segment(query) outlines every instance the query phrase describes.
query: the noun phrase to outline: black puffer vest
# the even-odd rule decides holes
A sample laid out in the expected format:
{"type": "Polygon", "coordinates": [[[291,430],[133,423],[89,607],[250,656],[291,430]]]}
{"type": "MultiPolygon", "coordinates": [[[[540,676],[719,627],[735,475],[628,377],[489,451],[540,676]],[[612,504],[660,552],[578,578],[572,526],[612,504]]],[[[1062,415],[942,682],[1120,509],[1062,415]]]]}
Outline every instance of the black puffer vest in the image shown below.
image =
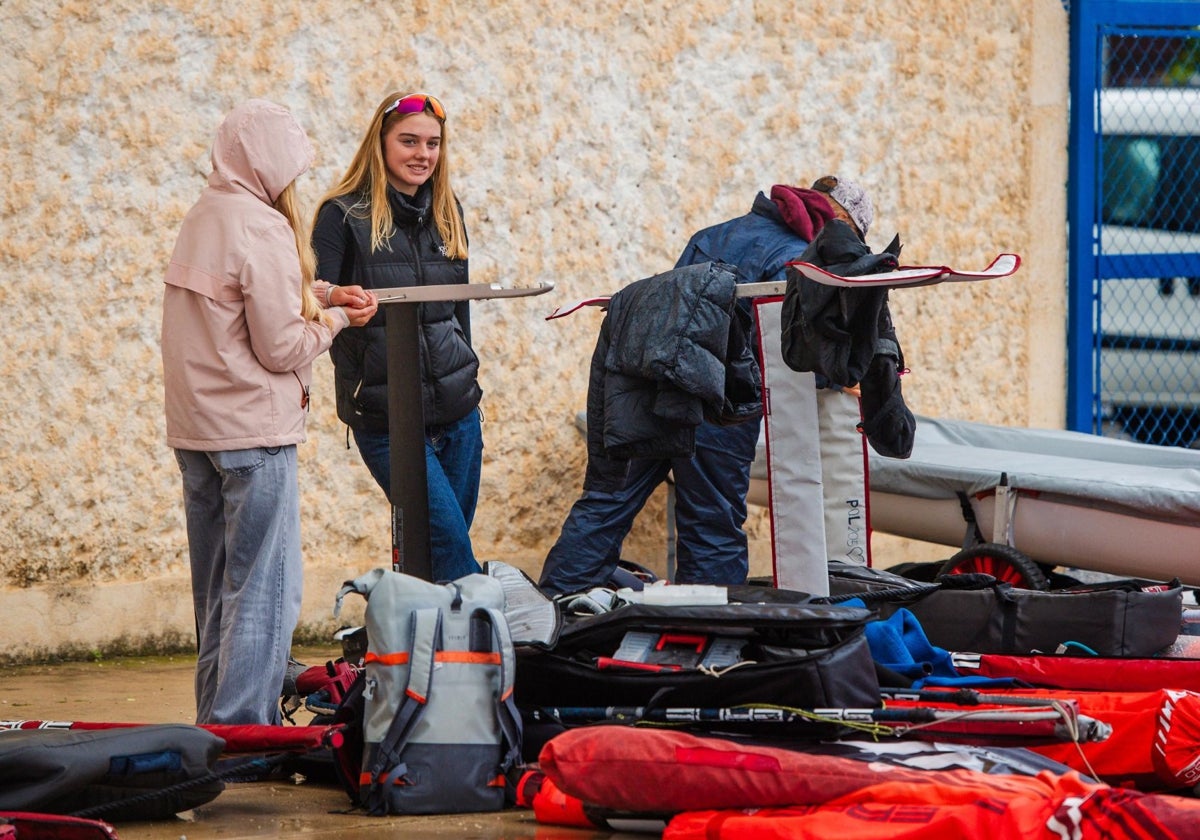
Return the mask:
{"type": "MultiPolygon", "coordinates": [[[[430,209],[430,188],[423,187],[411,202],[389,187],[388,193],[396,226],[387,245],[372,253],[370,246],[370,218],[364,204],[355,205],[356,196],[344,196],[327,203],[321,210],[317,225],[340,224],[347,248],[338,285],[358,284],[367,289],[468,283],[468,261],[448,259],[430,209]]],[[[477,379],[478,359],[470,344],[469,308],[466,301],[419,303],[419,342],[425,427],[446,425],[462,418],[478,406],[482,395],[477,379]]],[[[377,315],[364,327],[341,330],[329,351],[334,364],[338,419],[357,430],[388,432],[388,413],[385,321],[388,305],[381,304],[377,315]]]]}

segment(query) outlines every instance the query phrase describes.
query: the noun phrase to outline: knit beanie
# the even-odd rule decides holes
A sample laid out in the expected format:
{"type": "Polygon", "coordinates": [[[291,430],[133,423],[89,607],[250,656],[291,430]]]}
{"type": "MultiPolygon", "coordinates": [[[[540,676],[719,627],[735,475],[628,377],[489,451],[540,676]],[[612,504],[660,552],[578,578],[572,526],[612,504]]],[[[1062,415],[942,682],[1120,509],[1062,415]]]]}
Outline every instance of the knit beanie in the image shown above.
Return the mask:
{"type": "Polygon", "coordinates": [[[856,225],[862,235],[866,237],[874,216],[873,204],[864,189],[854,181],[837,176],[824,176],[813,183],[813,188],[826,194],[844,208],[856,225]]]}

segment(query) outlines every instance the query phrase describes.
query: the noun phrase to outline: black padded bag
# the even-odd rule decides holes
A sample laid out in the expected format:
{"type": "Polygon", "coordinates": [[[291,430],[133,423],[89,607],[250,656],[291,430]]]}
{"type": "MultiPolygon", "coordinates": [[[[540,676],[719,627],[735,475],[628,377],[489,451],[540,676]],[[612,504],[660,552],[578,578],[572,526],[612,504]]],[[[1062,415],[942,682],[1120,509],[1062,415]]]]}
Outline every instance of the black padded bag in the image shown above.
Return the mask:
{"type": "Polygon", "coordinates": [[[886,618],[902,607],[912,611],[932,645],[956,652],[1015,655],[1038,653],[1072,652],[1114,657],[1152,657],[1176,641],[1182,624],[1182,588],[1178,580],[1166,584],[1134,579],[1048,591],[1020,590],[986,575],[950,575],[939,578],[941,586],[924,589],[918,594],[895,591],[886,601],[867,600],[886,618]]]}
{"type": "Polygon", "coordinates": [[[71,814],[94,810],[110,821],[165,819],[214,799],[224,788],[224,783],[214,773],[215,764],[225,746],[224,741],[203,728],[182,724],[166,724],[91,730],[42,729],[0,732],[0,810],[71,814]]]}
{"type": "MultiPolygon", "coordinates": [[[[549,707],[721,708],[758,703],[808,709],[823,707],[871,708],[880,706],[879,682],[863,629],[874,613],[857,607],[770,602],[762,603],[736,603],[714,606],[666,606],[628,605],[604,614],[566,620],[554,646],[532,645],[517,646],[515,701],[526,720],[527,733],[538,729],[530,713],[549,707]],[[717,675],[693,668],[664,672],[599,668],[596,660],[613,655],[628,631],[697,634],[745,639],[744,662],[717,675]]],[[[839,727],[815,725],[803,736],[826,737],[839,731],[839,727]]]]}

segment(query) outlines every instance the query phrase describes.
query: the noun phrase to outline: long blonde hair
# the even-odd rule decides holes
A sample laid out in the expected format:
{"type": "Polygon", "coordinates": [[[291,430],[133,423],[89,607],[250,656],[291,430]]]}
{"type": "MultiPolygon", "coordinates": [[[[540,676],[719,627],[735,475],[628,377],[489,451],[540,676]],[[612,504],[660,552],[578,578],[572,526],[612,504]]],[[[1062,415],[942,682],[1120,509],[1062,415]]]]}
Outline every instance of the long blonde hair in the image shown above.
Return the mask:
{"type": "Polygon", "coordinates": [[[329,316],[320,306],[312,289],[316,271],[316,258],[311,245],[311,238],[302,224],[295,179],[281,192],[273,203],[274,208],[286,218],[294,234],[300,265],[302,278],[301,291],[301,316],[307,321],[319,321],[327,326],[332,325],[329,316]]]}
{"type": "MultiPolygon", "coordinates": [[[[368,207],[371,224],[371,248],[373,252],[386,247],[394,228],[394,221],[387,195],[388,179],[382,148],[382,138],[395,123],[411,115],[394,111],[385,115],[388,108],[407,95],[401,92],[391,92],[381,101],[346,172],[318,203],[318,209],[331,199],[350,194],[358,196],[360,202],[350,209],[357,214],[367,215],[368,207]]],[[[466,259],[468,254],[467,239],[455,196],[450,184],[447,128],[444,120],[438,119],[443,124],[439,159],[431,177],[433,219],[450,259],[466,259]]]]}

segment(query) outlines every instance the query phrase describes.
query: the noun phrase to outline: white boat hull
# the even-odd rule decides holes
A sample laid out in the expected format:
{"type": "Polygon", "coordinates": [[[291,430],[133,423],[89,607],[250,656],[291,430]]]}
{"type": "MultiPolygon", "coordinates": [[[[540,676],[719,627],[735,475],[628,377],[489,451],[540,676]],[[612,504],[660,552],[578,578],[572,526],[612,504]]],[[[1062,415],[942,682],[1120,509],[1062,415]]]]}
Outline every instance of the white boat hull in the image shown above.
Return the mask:
{"type": "Polygon", "coordinates": [[[968,422],[920,417],[912,457],[902,461],[871,454],[868,481],[869,526],[876,531],[957,548],[976,540],[1010,545],[1039,563],[1162,581],[1175,579],[1200,587],[1200,451],[1133,443],[1068,431],[1003,427],[968,422]],[[980,533],[967,540],[969,527],[959,499],[969,499],[980,533]]]}
{"type": "MultiPolygon", "coordinates": [[[[1038,562],[1125,576],[1167,581],[1178,577],[1185,585],[1200,586],[1200,526],[1155,521],[1038,496],[1019,496],[1011,519],[1009,540],[1003,540],[1038,562]]],[[[872,530],[917,540],[960,548],[963,544],[967,527],[958,499],[930,499],[871,490],[869,494],[869,519],[872,530]]],[[[992,535],[995,524],[995,495],[972,498],[972,506],[982,535],[992,535]]]]}

